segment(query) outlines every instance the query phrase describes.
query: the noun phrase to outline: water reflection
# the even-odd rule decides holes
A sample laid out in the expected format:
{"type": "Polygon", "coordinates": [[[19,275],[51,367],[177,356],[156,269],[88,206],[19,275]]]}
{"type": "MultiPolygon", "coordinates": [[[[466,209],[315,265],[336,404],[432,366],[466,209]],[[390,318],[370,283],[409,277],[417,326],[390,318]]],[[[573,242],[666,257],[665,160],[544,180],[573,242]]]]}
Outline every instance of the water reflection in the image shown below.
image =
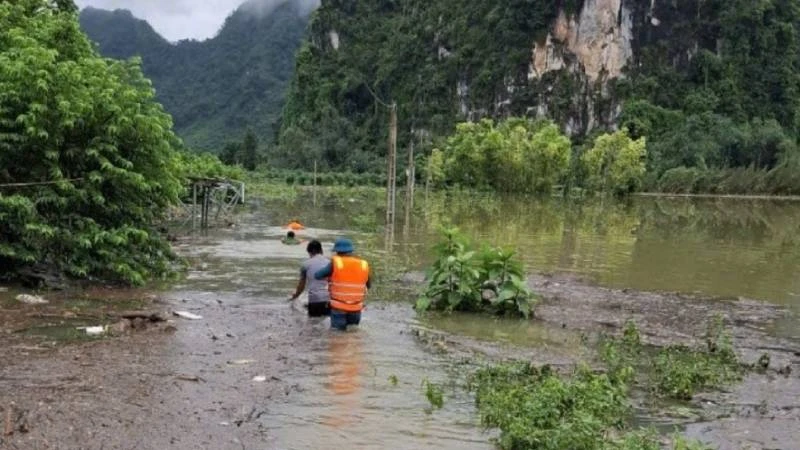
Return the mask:
{"type": "MultiPolygon", "coordinates": [[[[600,199],[590,199],[578,202],[558,199],[451,192],[419,196],[414,213],[398,235],[366,234],[359,238],[364,248],[400,269],[424,269],[431,261],[431,247],[436,240],[438,227],[454,225],[477,240],[516,249],[531,271],[572,272],[609,286],[699,293],[716,296],[746,296],[800,307],[800,278],[796,275],[800,262],[800,202],[732,199],[634,198],[624,202],[600,199]]],[[[330,196],[321,200],[317,220],[328,227],[347,228],[351,215],[373,215],[379,224],[382,217],[383,196],[366,194],[345,204],[330,196]]],[[[290,205],[273,205],[278,208],[297,208],[290,205]]]]}
{"type": "Polygon", "coordinates": [[[363,347],[360,334],[356,332],[331,333],[328,339],[328,350],[329,380],[326,386],[329,392],[332,403],[332,413],[322,417],[322,424],[346,432],[347,428],[357,424],[359,420],[354,413],[361,408],[359,392],[361,387],[363,367],[363,347]]]}

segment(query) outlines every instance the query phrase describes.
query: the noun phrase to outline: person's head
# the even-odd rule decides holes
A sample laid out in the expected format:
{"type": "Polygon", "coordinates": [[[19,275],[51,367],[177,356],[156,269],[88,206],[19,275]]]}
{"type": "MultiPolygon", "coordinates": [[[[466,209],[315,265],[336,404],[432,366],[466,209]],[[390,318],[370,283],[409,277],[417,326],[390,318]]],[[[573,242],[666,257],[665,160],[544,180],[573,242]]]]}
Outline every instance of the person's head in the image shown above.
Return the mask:
{"type": "Polygon", "coordinates": [[[310,241],[307,246],[307,251],[309,255],[313,257],[314,256],[323,254],[323,250],[321,242],[315,239],[315,240],[310,241]]]}
{"type": "Polygon", "coordinates": [[[294,231],[288,231],[286,237],[289,239],[293,239],[295,238],[295,234],[294,231]]]}
{"type": "Polygon", "coordinates": [[[341,238],[336,240],[333,248],[333,251],[339,254],[345,255],[350,254],[354,252],[354,246],[351,240],[345,238],[341,238]]]}

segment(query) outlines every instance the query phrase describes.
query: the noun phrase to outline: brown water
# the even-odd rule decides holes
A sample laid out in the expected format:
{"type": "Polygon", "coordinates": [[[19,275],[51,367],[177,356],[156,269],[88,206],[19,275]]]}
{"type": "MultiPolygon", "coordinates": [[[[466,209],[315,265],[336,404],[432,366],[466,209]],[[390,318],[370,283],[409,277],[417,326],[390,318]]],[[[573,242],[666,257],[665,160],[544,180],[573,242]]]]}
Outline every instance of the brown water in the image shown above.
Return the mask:
{"type": "MultiPolygon", "coordinates": [[[[354,237],[360,253],[371,259],[381,285],[393,287],[372,293],[373,300],[412,299],[414,291],[391,283],[403,271],[423,269],[430,261],[439,226],[454,225],[476,240],[516,248],[531,271],[575,273],[602,285],[761,299],[792,306],[800,306],[800,282],[795,272],[800,265],[800,204],[767,201],[636,199],[626,204],[596,202],[583,204],[515,198],[438,195],[418,200],[418,210],[407,218],[401,213],[393,235],[378,225],[383,215],[380,194],[368,193],[350,198],[321,196],[316,208],[308,197],[251,205],[252,211],[235,230],[211,237],[200,258],[206,266],[187,282],[192,290],[233,290],[253,299],[242,302],[278,304],[292,289],[297,276],[297,266],[304,255],[303,248],[279,245],[280,225],[295,215],[310,227],[301,236],[321,238],[327,251],[336,236],[354,237]]],[[[329,334],[325,322],[307,321],[298,310],[294,319],[300,328],[296,351],[305,355],[303,365],[284,374],[302,387],[283,403],[272,405],[262,419],[274,448],[309,448],[339,444],[367,448],[490,448],[490,436],[479,427],[470,396],[459,388],[446,389],[445,409],[431,413],[420,382],[425,378],[447,386],[467,370],[453,365],[452,357],[436,355],[409,334],[410,328],[426,328],[475,339],[517,351],[528,348],[532,357],[556,362],[585,359],[590,352],[576,332],[538,323],[498,320],[480,316],[432,316],[419,322],[406,302],[385,304],[375,301],[358,333],[343,335],[329,334]]]]}
{"type": "MultiPolygon", "coordinates": [[[[406,220],[400,208],[390,264],[411,269],[422,269],[431,259],[430,247],[436,241],[438,227],[454,225],[476,241],[515,248],[532,272],[570,272],[606,286],[730,297],[746,297],[800,308],[800,202],[773,200],[662,198],[635,198],[623,203],[598,199],[579,203],[518,197],[465,194],[437,194],[418,198],[415,212],[406,220]]],[[[335,223],[341,228],[368,223],[377,224],[383,219],[379,196],[364,196],[349,202],[323,198],[317,208],[309,208],[307,199],[302,197],[282,207],[312,223],[335,223]]],[[[365,235],[356,237],[373,248],[381,248],[383,236],[376,240],[365,235]]]]}

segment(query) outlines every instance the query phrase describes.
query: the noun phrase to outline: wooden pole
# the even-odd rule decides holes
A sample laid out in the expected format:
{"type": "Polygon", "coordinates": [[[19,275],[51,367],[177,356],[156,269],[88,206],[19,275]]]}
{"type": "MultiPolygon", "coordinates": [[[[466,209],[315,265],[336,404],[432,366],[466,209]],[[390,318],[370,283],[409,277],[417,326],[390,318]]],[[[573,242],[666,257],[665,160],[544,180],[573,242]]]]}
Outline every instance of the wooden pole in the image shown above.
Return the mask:
{"type": "Polygon", "coordinates": [[[317,202],[317,160],[314,160],[314,165],[313,186],[313,204],[316,208],[317,202]]]}
{"type": "Polygon", "coordinates": [[[409,232],[411,215],[413,208],[414,182],[414,162],[413,158],[414,150],[414,141],[412,136],[409,146],[408,154],[409,156],[406,172],[406,178],[405,201],[404,235],[407,236],[409,232]]]}
{"type": "Polygon", "coordinates": [[[408,190],[408,201],[407,205],[409,209],[413,211],[414,203],[415,183],[416,179],[415,175],[414,144],[414,139],[412,135],[409,151],[407,188],[408,190]]]}
{"type": "Polygon", "coordinates": [[[195,230],[196,228],[197,204],[197,185],[195,181],[193,184],[193,189],[192,212],[192,229],[195,230]]]}
{"type": "Polygon", "coordinates": [[[394,223],[395,213],[396,170],[396,152],[397,130],[397,105],[393,102],[390,109],[389,139],[387,165],[387,206],[386,221],[387,225],[394,223]]]}

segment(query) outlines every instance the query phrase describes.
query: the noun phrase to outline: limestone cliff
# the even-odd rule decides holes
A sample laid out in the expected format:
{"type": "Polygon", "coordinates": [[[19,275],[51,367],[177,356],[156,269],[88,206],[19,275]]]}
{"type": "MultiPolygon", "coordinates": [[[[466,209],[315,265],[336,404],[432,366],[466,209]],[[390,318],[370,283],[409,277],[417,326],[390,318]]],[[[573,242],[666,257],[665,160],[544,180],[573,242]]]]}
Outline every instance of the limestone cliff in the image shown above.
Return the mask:
{"type": "Polygon", "coordinates": [[[358,161],[377,160],[385,144],[386,122],[381,102],[397,101],[400,113],[400,141],[403,146],[412,128],[425,130],[434,136],[450,133],[456,121],[523,115],[553,119],[577,140],[597,129],[613,129],[628,98],[638,97],[667,108],[681,109],[688,104],[702,104],[738,118],[775,116],[783,125],[793,122],[791,99],[797,83],[790,75],[791,69],[766,69],[775,59],[770,54],[797,60],[797,5],[790,0],[772,0],[760,6],[744,0],[440,0],[323,0],[311,23],[307,41],[298,56],[296,73],[284,112],[280,143],[304,148],[337,164],[350,164],[354,147],[365,156],[358,161]],[[726,82],[710,87],[709,78],[724,77],[726,82]],[[764,106],[771,103],[788,106],[777,111],[764,106]],[[768,30],[762,39],[748,34],[768,30]],[[692,91],[703,94],[686,100],[692,91]],[[730,101],[737,96],[745,96],[745,101],[730,101]]]}

